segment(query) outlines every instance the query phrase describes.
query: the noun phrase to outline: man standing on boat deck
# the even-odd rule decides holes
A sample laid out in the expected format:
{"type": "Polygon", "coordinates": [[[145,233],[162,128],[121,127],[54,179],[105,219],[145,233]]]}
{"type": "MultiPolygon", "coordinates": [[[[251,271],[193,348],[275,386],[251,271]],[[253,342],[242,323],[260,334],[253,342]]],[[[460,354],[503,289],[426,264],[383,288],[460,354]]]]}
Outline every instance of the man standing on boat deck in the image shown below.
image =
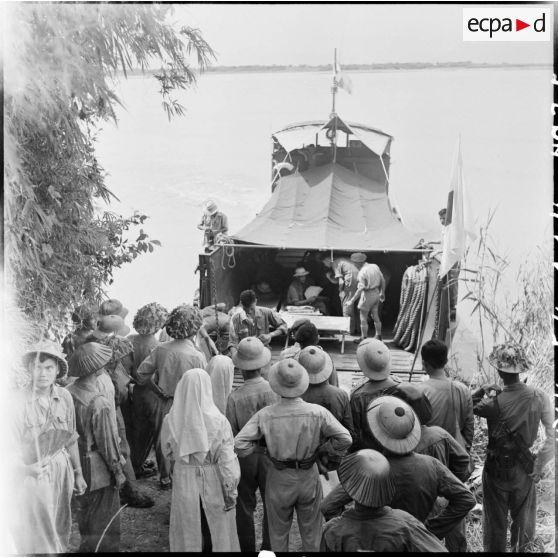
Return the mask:
{"type": "Polygon", "coordinates": [[[254,290],[246,290],[240,293],[240,309],[231,317],[229,331],[229,350],[233,358],[236,353],[239,342],[243,339],[250,336],[257,337],[266,346],[268,346],[272,338],[282,335],[287,335],[288,330],[287,325],[277,312],[269,308],[257,306],[257,299],[254,290]],[[271,326],[275,331],[270,331],[271,326]]]}
{"type": "Polygon", "coordinates": [[[351,307],[360,296],[358,307],[360,314],[361,338],[353,341],[358,344],[362,339],[368,338],[368,316],[372,313],[375,329],[375,337],[382,341],[382,325],[380,320],[379,311],[380,303],[385,300],[385,279],[377,264],[366,263],[366,255],[362,253],[356,253],[351,255],[351,260],[359,267],[357,288],[355,294],[345,302],[346,306],[351,307]]]}
{"type": "Polygon", "coordinates": [[[206,202],[203,216],[197,228],[204,231],[204,239],[203,244],[205,248],[206,252],[211,250],[219,234],[227,235],[228,229],[228,220],[225,214],[219,211],[216,202],[209,200],[211,201],[206,202]]]}
{"type": "MultiPolygon", "coordinates": [[[[357,326],[355,318],[355,312],[354,303],[349,305],[344,303],[353,298],[357,290],[359,267],[351,260],[344,258],[337,258],[333,260],[329,257],[325,257],[323,261],[324,265],[330,269],[326,274],[326,276],[330,282],[338,285],[340,302],[342,307],[342,315],[345,317],[350,317],[350,333],[354,335],[357,331],[357,326]]],[[[357,255],[353,254],[350,258],[357,255]]]]}
{"type": "Polygon", "coordinates": [[[302,552],[319,552],[322,522],[320,507],[322,496],[322,487],[316,462],[321,454],[329,458],[342,457],[351,444],[351,435],[334,417],[328,410],[320,406],[303,401],[300,396],[308,389],[309,379],[306,370],[294,359],[286,359],[275,364],[270,370],[269,381],[271,388],[282,398],[279,402],[261,409],[247,423],[235,439],[235,449],[240,457],[250,455],[257,446],[258,441],[265,437],[269,458],[272,464],[267,473],[266,488],[266,508],[268,513],[271,548],[273,552],[289,552],[289,536],[294,510],[296,508],[302,543],[302,552]]]}

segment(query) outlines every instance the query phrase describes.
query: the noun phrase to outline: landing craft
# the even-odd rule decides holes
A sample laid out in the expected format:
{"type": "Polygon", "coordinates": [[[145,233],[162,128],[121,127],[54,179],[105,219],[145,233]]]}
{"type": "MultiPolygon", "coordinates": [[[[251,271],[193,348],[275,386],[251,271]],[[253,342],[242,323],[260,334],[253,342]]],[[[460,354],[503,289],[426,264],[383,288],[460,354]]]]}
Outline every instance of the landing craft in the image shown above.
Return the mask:
{"type": "MultiPolygon", "coordinates": [[[[289,327],[301,315],[286,310],[286,294],[296,266],[303,264],[319,284],[325,272],[317,256],[322,253],[332,258],[349,257],[352,252],[365,252],[368,261],[378,264],[386,280],[385,300],[381,308],[383,338],[392,352],[393,371],[408,380],[411,371],[421,373],[421,363],[414,353],[420,341],[436,337],[447,341],[448,321],[447,290],[440,285],[438,275],[439,262],[433,247],[406,228],[397,210],[390,202],[389,187],[390,151],[394,137],[372,126],[343,120],[334,110],[327,120],[292,124],[272,134],[273,148],[271,156],[271,195],[264,207],[253,219],[222,244],[217,244],[209,254],[200,254],[200,308],[224,302],[228,310],[238,304],[240,292],[249,288],[256,290],[259,305],[272,307],[281,312],[289,327]]],[[[329,316],[308,315],[320,331],[321,341],[330,340],[325,348],[333,357],[337,370],[352,371],[358,384],[359,374],[354,354],[356,345],[349,342],[349,319],[341,317],[341,309],[336,285],[326,286],[322,294],[329,296],[329,316]]],[[[282,346],[273,351],[276,359],[282,346]]],[[[333,91],[335,100],[335,77],[333,91]]]]}

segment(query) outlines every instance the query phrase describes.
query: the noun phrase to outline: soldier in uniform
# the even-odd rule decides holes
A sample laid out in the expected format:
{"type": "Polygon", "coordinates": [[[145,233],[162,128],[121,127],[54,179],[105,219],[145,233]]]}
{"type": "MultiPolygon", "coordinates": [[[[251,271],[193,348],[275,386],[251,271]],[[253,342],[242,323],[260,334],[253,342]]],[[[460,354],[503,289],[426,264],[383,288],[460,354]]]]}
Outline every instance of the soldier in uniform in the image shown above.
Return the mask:
{"type": "Polygon", "coordinates": [[[289,552],[289,535],[295,508],[301,535],[303,552],[319,552],[322,523],[320,511],[322,491],[317,462],[326,455],[328,459],[342,456],[351,444],[351,435],[324,407],[303,401],[300,397],[308,389],[309,379],[306,370],[294,359],[286,359],[275,364],[270,370],[269,379],[270,387],[282,398],[279,402],[261,409],[247,422],[235,439],[235,448],[240,458],[253,453],[261,438],[265,437],[269,459],[272,465],[267,472],[266,487],[266,505],[269,521],[269,533],[272,552],[289,552]]]}
{"type": "Polygon", "coordinates": [[[378,397],[391,394],[398,384],[399,380],[391,374],[391,355],[389,349],[382,341],[375,339],[364,339],[357,348],[357,361],[361,370],[368,380],[353,391],[350,397],[350,404],[355,434],[353,442],[352,450],[365,449],[381,449],[370,431],[367,419],[367,410],[370,403],[378,397]]]}
{"type": "Polygon", "coordinates": [[[494,555],[506,552],[507,517],[511,513],[511,552],[527,553],[535,535],[536,515],[536,493],[535,484],[540,480],[543,468],[554,454],[554,444],[553,411],[550,399],[542,390],[520,381],[519,374],[528,371],[529,365],[521,346],[513,341],[494,347],[489,359],[490,364],[496,368],[504,384],[503,390],[496,384],[483,386],[473,393],[474,414],[487,419],[488,437],[487,456],[483,472],[483,525],[484,551],[494,555]],[[536,439],[540,422],[544,426],[546,438],[544,445],[536,457],[529,451],[536,439]]]}

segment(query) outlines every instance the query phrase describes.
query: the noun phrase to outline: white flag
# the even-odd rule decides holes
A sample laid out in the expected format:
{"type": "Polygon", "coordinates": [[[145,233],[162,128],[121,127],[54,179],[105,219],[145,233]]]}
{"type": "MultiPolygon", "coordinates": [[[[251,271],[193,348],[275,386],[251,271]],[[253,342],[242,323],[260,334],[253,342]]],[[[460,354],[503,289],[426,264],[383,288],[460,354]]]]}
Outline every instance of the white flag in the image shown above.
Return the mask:
{"type": "Polygon", "coordinates": [[[463,173],[463,167],[461,151],[461,138],[459,138],[453,167],[447,206],[445,228],[442,251],[441,263],[439,271],[440,278],[445,276],[455,263],[461,260],[465,252],[467,239],[475,240],[476,236],[473,226],[472,217],[468,204],[463,173]]]}
{"type": "Polygon", "coordinates": [[[342,73],[340,65],[336,60],[334,67],[334,81],[338,86],[346,91],[350,94],[352,93],[352,82],[351,78],[347,75],[342,73]]]}

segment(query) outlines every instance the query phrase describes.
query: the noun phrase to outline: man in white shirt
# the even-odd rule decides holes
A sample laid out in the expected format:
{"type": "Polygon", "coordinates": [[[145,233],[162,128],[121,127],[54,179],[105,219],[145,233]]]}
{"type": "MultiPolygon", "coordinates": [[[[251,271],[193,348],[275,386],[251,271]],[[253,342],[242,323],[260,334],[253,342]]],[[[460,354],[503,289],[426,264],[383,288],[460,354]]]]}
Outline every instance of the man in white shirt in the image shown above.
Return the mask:
{"type": "Polygon", "coordinates": [[[358,265],[362,266],[359,271],[357,289],[353,297],[344,303],[349,306],[359,299],[358,307],[360,314],[361,334],[361,338],[355,340],[356,344],[368,337],[368,316],[372,313],[375,329],[375,338],[381,340],[382,325],[380,320],[379,311],[379,304],[385,300],[385,279],[380,269],[376,264],[366,263],[366,255],[362,253],[356,253],[351,256],[351,260],[358,265]]]}

